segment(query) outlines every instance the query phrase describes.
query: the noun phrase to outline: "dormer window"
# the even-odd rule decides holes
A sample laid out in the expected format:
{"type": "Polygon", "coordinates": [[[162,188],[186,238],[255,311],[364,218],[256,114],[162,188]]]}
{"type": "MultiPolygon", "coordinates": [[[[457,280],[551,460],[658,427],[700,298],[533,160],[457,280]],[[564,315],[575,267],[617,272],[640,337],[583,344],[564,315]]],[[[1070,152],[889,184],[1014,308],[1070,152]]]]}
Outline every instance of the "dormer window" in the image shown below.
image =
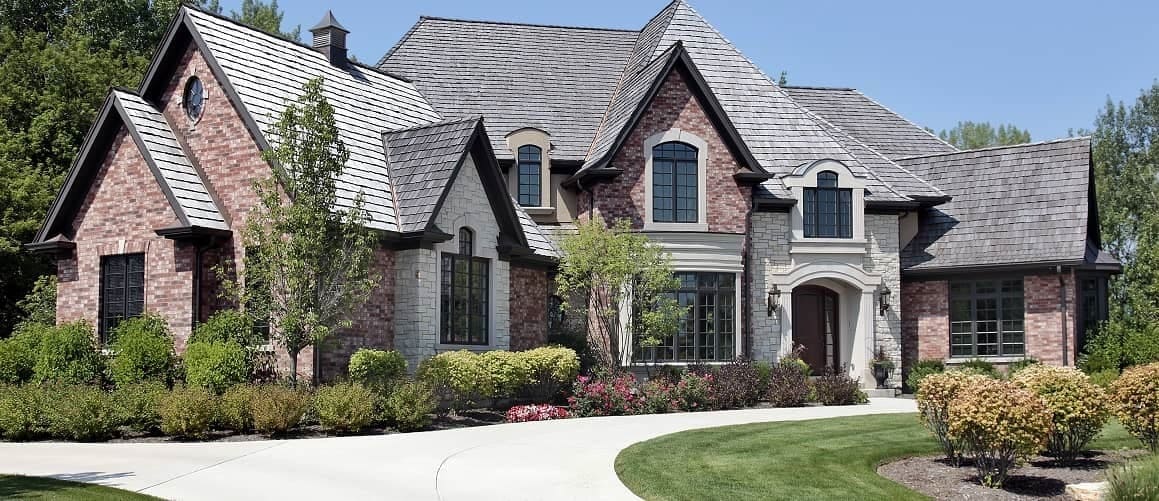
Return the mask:
{"type": "Polygon", "coordinates": [[[805,187],[803,205],[804,236],[808,238],[852,238],[853,228],[852,200],[853,196],[851,188],[839,188],[838,174],[831,171],[818,172],[816,187],[805,187]]]}
{"type": "Polygon", "coordinates": [[[652,208],[653,222],[676,223],[697,223],[699,215],[698,194],[698,149],[683,142],[666,142],[652,147],[652,208]]]}
{"type": "Polygon", "coordinates": [[[521,206],[530,207],[541,207],[542,179],[541,173],[542,163],[542,151],[540,147],[533,145],[523,145],[518,148],[518,165],[517,169],[518,179],[518,202],[521,206]]]}

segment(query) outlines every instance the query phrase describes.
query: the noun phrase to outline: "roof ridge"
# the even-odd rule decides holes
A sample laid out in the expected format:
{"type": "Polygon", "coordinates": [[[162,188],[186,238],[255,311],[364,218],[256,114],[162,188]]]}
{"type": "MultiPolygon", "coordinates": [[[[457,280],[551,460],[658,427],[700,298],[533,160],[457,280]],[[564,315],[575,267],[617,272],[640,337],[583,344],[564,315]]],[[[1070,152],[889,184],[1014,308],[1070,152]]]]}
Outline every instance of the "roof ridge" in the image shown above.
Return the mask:
{"type": "Polygon", "coordinates": [[[599,31],[626,32],[638,33],[640,30],[624,28],[609,28],[603,27],[559,25],[555,24],[537,23],[510,21],[500,21],[433,16],[424,15],[420,17],[420,22],[424,20],[431,20],[469,23],[535,27],[599,31]]]}
{"type": "Polygon", "coordinates": [[[959,151],[956,147],[946,141],[936,134],[924,127],[920,126],[907,118],[907,117],[882,104],[869,96],[856,89],[850,89],[874,104],[886,110],[922,131],[934,138],[938,141],[959,151]]]}
{"type": "Polygon", "coordinates": [[[788,89],[822,90],[830,90],[853,91],[857,92],[857,88],[851,87],[841,87],[819,86],[791,85],[780,85],[780,87],[788,89]]]}
{"type": "Polygon", "coordinates": [[[429,128],[440,126],[449,125],[467,122],[476,122],[484,119],[482,115],[474,115],[472,116],[456,119],[450,119],[407,127],[395,129],[384,130],[382,134],[390,134],[414,131],[429,128]]]}
{"type": "Polygon", "coordinates": [[[908,160],[970,153],[985,152],[1006,149],[1010,149],[1039,146],[1076,141],[1091,140],[1093,136],[1087,135],[1064,138],[1061,138],[1009,145],[1002,145],[951,152],[921,155],[900,158],[897,160],[908,160]]]}
{"type": "Polygon", "coordinates": [[[420,16],[419,20],[413,24],[395,44],[382,56],[380,58],[376,64],[376,67],[384,65],[387,59],[399,48],[417,31],[420,25],[424,22],[425,18],[420,16]]]}
{"type": "Polygon", "coordinates": [[[628,71],[627,62],[625,62],[625,66],[609,99],[607,105],[594,134],[583,162],[586,164],[605,128],[609,114],[613,106],[617,101],[624,83],[639,75],[648,69],[654,64],[662,60],[667,64],[667,62],[663,56],[667,54],[683,47],[682,41],[678,40],[662,51],[660,55],[650,60],[629,76],[628,71]]]}

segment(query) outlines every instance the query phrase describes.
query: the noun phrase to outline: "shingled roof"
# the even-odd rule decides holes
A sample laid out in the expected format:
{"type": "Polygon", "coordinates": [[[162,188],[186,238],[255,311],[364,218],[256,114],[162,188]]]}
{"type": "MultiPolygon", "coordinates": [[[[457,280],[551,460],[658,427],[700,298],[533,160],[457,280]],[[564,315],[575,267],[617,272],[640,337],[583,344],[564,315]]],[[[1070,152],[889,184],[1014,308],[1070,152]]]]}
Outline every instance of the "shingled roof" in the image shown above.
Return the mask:
{"type": "Polygon", "coordinates": [[[992,266],[1055,264],[1070,265],[1091,264],[1108,256],[1088,252],[1088,247],[1098,249],[1100,243],[1092,196],[1090,137],[982,149],[904,159],[899,162],[940,187],[952,197],[950,202],[921,212],[919,233],[901,253],[901,265],[906,272],[941,272],[992,266]]]}
{"type": "Polygon", "coordinates": [[[420,231],[425,229],[432,216],[438,201],[446,188],[453,174],[467,153],[466,147],[481,120],[477,118],[438,123],[419,127],[385,132],[384,139],[390,171],[397,193],[400,231],[404,233],[420,231]]]}

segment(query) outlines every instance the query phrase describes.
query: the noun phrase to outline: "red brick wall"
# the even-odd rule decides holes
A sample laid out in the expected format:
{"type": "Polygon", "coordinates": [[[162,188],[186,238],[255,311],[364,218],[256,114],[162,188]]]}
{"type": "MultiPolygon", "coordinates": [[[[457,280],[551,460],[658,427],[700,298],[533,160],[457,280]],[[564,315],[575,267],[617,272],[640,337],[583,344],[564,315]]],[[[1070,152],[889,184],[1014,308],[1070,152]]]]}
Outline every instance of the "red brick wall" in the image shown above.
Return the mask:
{"type": "Polygon", "coordinates": [[[549,294],[548,275],[547,269],[511,264],[510,272],[510,350],[526,350],[547,344],[547,299],[549,294]]]}
{"type": "Polygon", "coordinates": [[[395,281],[395,254],[393,250],[379,248],[374,255],[373,271],[381,280],[370,296],[366,303],[353,314],[351,328],[340,331],[322,344],[319,350],[319,359],[318,378],[325,381],[333,380],[346,374],[350,355],[360,348],[366,348],[386,350],[393,349],[393,332],[395,281]]]}
{"type": "MultiPolygon", "coordinates": [[[[1046,274],[1044,275],[1029,275],[1024,278],[1026,340],[1027,355],[1048,364],[1061,365],[1063,361],[1062,338],[1063,314],[1060,304],[1060,283],[1058,274],[1046,274]]],[[[1067,365],[1075,365],[1076,342],[1075,281],[1072,273],[1063,276],[1067,295],[1066,322],[1068,352],[1067,365]]]]}
{"type": "Polygon", "coordinates": [[[947,281],[925,281],[919,282],[903,281],[901,287],[901,317],[903,360],[903,369],[907,370],[915,361],[928,358],[945,359],[949,354],[948,285],[947,281]]]}
{"type": "MultiPolygon", "coordinates": [[[[643,145],[646,139],[658,133],[674,129],[680,129],[698,136],[707,142],[708,149],[699,153],[707,156],[707,223],[711,232],[744,234],[746,217],[751,203],[751,187],[737,184],[733,177],[741,168],[682,75],[677,71],[669,74],[652,102],[626,140],[621,150],[615,153],[611,165],[624,170],[622,174],[612,180],[595,186],[595,210],[609,221],[621,218],[631,218],[634,228],[641,230],[645,216],[645,184],[652,181],[644,178],[645,158],[643,145]]],[[[580,193],[580,213],[591,210],[586,194],[580,193]]]]}

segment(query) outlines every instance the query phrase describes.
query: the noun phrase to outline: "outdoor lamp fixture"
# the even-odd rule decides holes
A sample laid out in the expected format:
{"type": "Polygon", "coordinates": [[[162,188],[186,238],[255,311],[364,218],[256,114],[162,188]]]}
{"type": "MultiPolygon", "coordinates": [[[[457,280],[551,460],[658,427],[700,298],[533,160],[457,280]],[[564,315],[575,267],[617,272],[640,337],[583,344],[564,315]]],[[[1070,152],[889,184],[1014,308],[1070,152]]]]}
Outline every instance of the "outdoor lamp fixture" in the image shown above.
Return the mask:
{"type": "Polygon", "coordinates": [[[767,294],[767,316],[771,317],[779,306],[781,293],[778,287],[775,284],[772,289],[767,294]]]}
{"type": "Polygon", "coordinates": [[[879,292],[879,301],[880,315],[885,317],[885,312],[890,309],[890,298],[891,292],[888,286],[883,285],[879,292]]]}

